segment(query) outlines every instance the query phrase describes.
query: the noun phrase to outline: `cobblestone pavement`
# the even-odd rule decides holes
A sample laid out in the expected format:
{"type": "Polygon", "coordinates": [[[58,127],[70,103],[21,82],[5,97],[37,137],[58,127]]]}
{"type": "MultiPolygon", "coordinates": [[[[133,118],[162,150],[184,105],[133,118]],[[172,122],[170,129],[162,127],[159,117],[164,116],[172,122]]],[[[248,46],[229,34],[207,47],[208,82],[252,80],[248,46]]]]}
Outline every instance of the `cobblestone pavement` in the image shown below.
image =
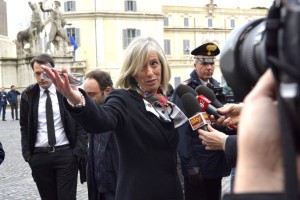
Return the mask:
{"type": "MultiPolygon", "coordinates": [[[[21,149],[20,130],[19,121],[15,121],[11,119],[11,114],[10,110],[7,110],[6,115],[6,121],[0,121],[0,140],[6,153],[4,162],[0,166],[0,200],[38,200],[40,199],[37,188],[33,179],[31,175],[31,170],[27,162],[25,162],[23,158],[21,153],[21,149]]],[[[87,200],[87,188],[86,183],[83,184],[82,185],[78,179],[77,198],[79,200],[87,200]]]]}
{"type": "MultiPolygon", "coordinates": [[[[7,110],[6,115],[6,121],[0,121],[0,141],[2,142],[6,155],[4,162],[0,166],[0,200],[39,200],[40,198],[35,184],[31,175],[31,171],[29,165],[23,159],[21,153],[20,130],[19,121],[15,121],[11,119],[10,114],[10,110],[7,110]]],[[[77,200],[87,200],[87,188],[86,183],[81,184],[78,179],[77,200]]],[[[226,177],[223,181],[223,193],[229,191],[229,177],[226,177]]]]}

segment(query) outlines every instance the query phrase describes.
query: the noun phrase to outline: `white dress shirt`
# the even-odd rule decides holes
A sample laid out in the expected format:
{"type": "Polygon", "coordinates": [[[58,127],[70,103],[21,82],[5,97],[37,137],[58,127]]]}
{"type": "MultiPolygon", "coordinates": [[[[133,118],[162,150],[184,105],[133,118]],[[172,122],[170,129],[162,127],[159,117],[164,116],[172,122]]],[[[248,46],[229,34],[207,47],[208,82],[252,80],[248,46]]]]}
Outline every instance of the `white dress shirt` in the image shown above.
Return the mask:
{"type": "MultiPolygon", "coordinates": [[[[38,109],[38,118],[37,135],[37,139],[35,145],[35,147],[47,147],[49,146],[48,141],[47,126],[46,117],[46,100],[47,96],[44,89],[40,87],[40,94],[38,109]]],[[[56,142],[55,146],[61,146],[59,145],[69,144],[69,142],[66,136],[64,128],[62,123],[57,95],[55,87],[53,83],[48,89],[52,103],[54,122],[54,123],[56,142]]]]}

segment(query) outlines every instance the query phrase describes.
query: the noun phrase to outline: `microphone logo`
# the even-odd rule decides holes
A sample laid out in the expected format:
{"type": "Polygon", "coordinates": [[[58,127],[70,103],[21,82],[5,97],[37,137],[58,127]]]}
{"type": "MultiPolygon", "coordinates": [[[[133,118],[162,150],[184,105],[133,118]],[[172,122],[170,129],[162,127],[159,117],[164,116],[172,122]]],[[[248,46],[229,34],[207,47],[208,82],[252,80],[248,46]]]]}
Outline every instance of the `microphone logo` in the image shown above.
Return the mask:
{"type": "Polygon", "coordinates": [[[191,126],[192,129],[195,130],[196,130],[207,124],[205,119],[202,114],[203,113],[197,113],[197,114],[193,116],[190,119],[189,117],[189,122],[191,126]]]}
{"type": "Polygon", "coordinates": [[[202,110],[203,110],[203,109],[205,105],[203,101],[201,100],[200,99],[199,104],[200,106],[202,110]]]}
{"type": "Polygon", "coordinates": [[[208,106],[211,102],[211,101],[204,96],[203,95],[199,95],[198,97],[197,95],[197,99],[202,111],[206,111],[206,110],[208,106]]]}

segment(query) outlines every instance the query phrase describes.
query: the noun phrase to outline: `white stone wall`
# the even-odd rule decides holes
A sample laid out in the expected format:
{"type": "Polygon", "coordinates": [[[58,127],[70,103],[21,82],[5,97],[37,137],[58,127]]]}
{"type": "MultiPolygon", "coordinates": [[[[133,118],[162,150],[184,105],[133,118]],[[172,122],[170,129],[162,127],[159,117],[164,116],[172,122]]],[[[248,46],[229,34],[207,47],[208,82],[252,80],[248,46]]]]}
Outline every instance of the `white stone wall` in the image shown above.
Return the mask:
{"type": "Polygon", "coordinates": [[[14,42],[7,37],[2,35],[0,35],[0,58],[4,57],[9,58],[13,58],[11,57],[15,58],[16,56],[16,46],[14,42]]]}

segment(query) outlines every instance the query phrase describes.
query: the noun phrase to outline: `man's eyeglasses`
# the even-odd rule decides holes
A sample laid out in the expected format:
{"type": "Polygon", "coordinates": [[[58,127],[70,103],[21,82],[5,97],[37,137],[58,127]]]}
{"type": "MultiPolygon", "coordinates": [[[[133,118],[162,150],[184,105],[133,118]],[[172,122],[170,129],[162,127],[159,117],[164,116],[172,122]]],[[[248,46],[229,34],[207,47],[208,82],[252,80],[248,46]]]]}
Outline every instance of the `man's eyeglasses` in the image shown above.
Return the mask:
{"type": "MultiPolygon", "coordinates": [[[[69,82],[71,85],[78,86],[82,85],[83,81],[84,81],[83,77],[84,77],[82,74],[78,73],[71,73],[66,75],[68,75],[69,82]]],[[[48,77],[46,73],[43,73],[43,78],[46,79],[50,79],[50,77],[48,77]]],[[[60,71],[58,71],[59,74],[62,79],[64,78],[63,73],[60,71]]],[[[49,63],[46,64],[46,65],[51,68],[53,68],[51,64],[49,63]]]]}
{"type": "MultiPolygon", "coordinates": [[[[79,73],[70,73],[72,74],[67,74],[69,81],[70,84],[76,86],[80,86],[83,82],[83,75],[79,73]]],[[[50,79],[46,73],[43,73],[43,78],[46,79],[50,79]]],[[[60,77],[61,75],[62,80],[64,78],[63,73],[59,71],[58,70],[60,77]]]]}

